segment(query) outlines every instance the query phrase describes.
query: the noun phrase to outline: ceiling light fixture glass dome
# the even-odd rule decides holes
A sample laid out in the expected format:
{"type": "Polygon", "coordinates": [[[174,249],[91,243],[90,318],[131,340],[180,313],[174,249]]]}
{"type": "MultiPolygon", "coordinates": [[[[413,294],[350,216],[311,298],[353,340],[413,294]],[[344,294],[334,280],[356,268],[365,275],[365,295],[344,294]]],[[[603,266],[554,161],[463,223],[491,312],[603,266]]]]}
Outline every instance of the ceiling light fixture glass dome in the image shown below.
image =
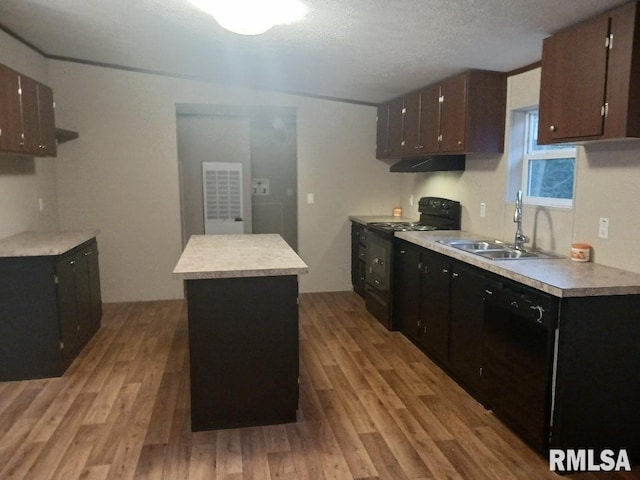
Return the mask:
{"type": "Polygon", "coordinates": [[[235,33],[246,35],[258,35],[264,33],[276,25],[293,23],[302,19],[306,13],[307,7],[298,0],[188,0],[195,6],[201,10],[213,16],[216,21],[224,28],[235,33]]]}

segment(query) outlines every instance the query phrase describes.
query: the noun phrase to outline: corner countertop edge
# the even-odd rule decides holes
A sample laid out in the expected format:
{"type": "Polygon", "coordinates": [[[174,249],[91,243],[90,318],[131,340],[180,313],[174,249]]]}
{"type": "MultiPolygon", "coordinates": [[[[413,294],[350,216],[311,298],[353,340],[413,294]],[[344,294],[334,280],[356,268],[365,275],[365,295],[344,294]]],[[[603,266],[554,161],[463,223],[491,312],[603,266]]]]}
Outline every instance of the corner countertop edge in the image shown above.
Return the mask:
{"type": "Polygon", "coordinates": [[[100,230],[64,231],[34,232],[23,232],[0,240],[0,258],[18,257],[55,256],[63,254],[89,240],[96,237],[100,234],[100,230]]]}

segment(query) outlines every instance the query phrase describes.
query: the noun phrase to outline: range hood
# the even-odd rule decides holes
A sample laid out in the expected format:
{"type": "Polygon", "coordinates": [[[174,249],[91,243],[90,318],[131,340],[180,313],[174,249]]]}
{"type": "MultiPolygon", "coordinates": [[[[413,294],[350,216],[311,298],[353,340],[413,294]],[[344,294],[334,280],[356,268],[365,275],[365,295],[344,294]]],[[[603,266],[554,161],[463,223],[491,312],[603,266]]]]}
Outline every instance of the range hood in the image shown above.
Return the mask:
{"type": "Polygon", "coordinates": [[[416,173],[440,171],[461,171],[465,170],[465,155],[437,155],[433,156],[416,158],[404,158],[390,167],[390,172],[416,173]]]}

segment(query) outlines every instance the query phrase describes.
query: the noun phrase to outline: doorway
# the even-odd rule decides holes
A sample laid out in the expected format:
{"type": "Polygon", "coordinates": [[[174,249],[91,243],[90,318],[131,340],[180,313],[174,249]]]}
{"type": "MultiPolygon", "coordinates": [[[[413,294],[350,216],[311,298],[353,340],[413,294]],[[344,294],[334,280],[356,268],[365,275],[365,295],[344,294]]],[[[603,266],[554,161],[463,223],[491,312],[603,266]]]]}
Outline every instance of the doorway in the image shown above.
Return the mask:
{"type": "Polygon", "coordinates": [[[202,162],[236,162],[242,165],[242,193],[244,233],[278,233],[297,252],[297,142],[295,109],[286,107],[260,107],[180,104],[176,106],[177,120],[177,135],[183,248],[192,234],[204,234],[204,223],[202,162]]]}

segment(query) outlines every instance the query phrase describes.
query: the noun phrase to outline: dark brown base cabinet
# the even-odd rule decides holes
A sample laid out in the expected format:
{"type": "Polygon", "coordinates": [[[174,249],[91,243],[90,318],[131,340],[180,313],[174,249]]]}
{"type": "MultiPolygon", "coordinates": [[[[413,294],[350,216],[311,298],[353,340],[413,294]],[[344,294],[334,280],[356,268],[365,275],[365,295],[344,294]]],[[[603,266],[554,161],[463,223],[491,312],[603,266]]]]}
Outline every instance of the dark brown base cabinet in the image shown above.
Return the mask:
{"type": "Polygon", "coordinates": [[[188,309],[191,397],[191,430],[197,431],[295,422],[298,403],[299,348],[298,343],[298,284],[296,275],[281,276],[190,280],[185,280],[188,309]]]}
{"type": "Polygon", "coordinates": [[[25,257],[0,257],[0,381],[10,381],[61,376],[99,328],[102,314],[97,241],[93,239],[61,255],[25,257]]]}
{"type": "Polygon", "coordinates": [[[351,252],[351,278],[354,291],[359,295],[364,298],[365,292],[366,246],[366,239],[365,226],[355,222],[352,222],[351,231],[352,231],[351,252]]]}
{"type": "MultiPolygon", "coordinates": [[[[640,295],[617,295],[613,296],[552,298],[558,310],[555,334],[557,344],[551,353],[554,381],[549,380],[548,392],[544,407],[552,421],[542,427],[543,446],[530,444],[542,453],[550,448],[565,449],[626,449],[633,465],[640,465],[640,339],[640,295]]],[[[493,361],[482,357],[485,289],[518,285],[511,280],[403,240],[397,240],[394,255],[394,320],[402,333],[420,348],[481,403],[487,405],[485,380],[482,375],[483,362],[493,361]]],[[[495,413],[518,433],[520,421],[513,421],[495,413]]],[[[505,386],[500,395],[518,394],[505,386]]]]}
{"type": "Polygon", "coordinates": [[[393,311],[394,321],[408,338],[443,367],[475,396],[479,397],[480,339],[482,328],[484,287],[486,278],[483,271],[399,239],[395,253],[394,302],[393,311]]]}

